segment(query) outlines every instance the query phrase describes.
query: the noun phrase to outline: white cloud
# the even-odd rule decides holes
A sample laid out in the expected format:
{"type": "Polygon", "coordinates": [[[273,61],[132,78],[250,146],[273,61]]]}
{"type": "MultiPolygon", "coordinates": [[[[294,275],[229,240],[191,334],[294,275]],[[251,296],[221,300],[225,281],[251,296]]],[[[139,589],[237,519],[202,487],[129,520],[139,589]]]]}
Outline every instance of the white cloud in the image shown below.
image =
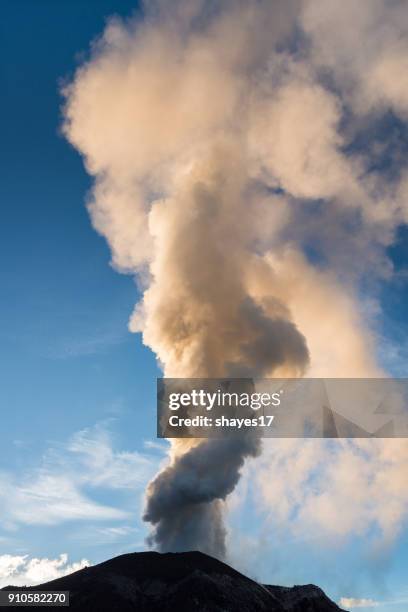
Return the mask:
{"type": "Polygon", "coordinates": [[[377,601],[370,598],[356,598],[342,597],[339,602],[339,606],[343,606],[350,609],[363,608],[375,608],[385,606],[391,606],[404,604],[408,603],[408,599],[406,597],[402,598],[398,598],[390,600],[384,601],[377,601]]]}
{"type": "MultiPolygon", "coordinates": [[[[17,524],[44,525],[53,525],[70,520],[123,520],[131,515],[127,510],[97,501],[92,497],[96,489],[115,491],[123,490],[142,491],[146,483],[157,468],[159,461],[154,455],[142,454],[137,452],[121,451],[114,449],[110,433],[102,425],[94,428],[83,430],[75,434],[64,444],[49,448],[39,466],[21,474],[6,472],[0,473],[0,517],[3,527],[15,528],[17,524]]],[[[132,510],[134,512],[134,498],[132,510]]]]}
{"type": "Polygon", "coordinates": [[[91,430],[87,428],[77,433],[72,437],[67,446],[71,460],[75,463],[79,462],[85,469],[83,479],[92,486],[99,486],[117,489],[138,488],[144,485],[152,472],[152,456],[136,452],[116,451],[112,448],[112,442],[109,432],[102,427],[97,427],[91,430]]]}
{"type": "Polygon", "coordinates": [[[52,559],[44,558],[30,558],[26,555],[22,556],[16,556],[5,554],[0,556],[0,588],[9,585],[19,586],[28,585],[34,585],[53,580],[65,575],[76,571],[91,564],[87,559],[81,559],[80,561],[69,564],[67,554],[63,553],[57,558],[52,559]]]}
{"type": "Polygon", "coordinates": [[[62,473],[39,472],[24,476],[22,480],[11,475],[5,475],[1,478],[2,488],[0,495],[2,506],[2,519],[6,518],[12,523],[53,525],[69,520],[82,520],[121,519],[127,516],[124,511],[93,501],[81,489],[81,483],[71,475],[66,475],[62,473]]]}
{"type": "Polygon", "coordinates": [[[379,539],[386,544],[392,542],[404,526],[408,511],[408,493],[405,485],[408,462],[408,451],[406,440],[339,439],[334,441],[314,440],[277,440],[265,441],[263,456],[252,466],[252,476],[256,485],[258,502],[274,523],[297,534],[306,532],[310,535],[319,534],[328,541],[370,534],[370,541],[379,539]]]}
{"type": "Polygon", "coordinates": [[[352,598],[342,597],[339,602],[339,605],[348,608],[369,608],[377,607],[381,604],[375,600],[363,598],[362,599],[358,598],[352,598]]]}

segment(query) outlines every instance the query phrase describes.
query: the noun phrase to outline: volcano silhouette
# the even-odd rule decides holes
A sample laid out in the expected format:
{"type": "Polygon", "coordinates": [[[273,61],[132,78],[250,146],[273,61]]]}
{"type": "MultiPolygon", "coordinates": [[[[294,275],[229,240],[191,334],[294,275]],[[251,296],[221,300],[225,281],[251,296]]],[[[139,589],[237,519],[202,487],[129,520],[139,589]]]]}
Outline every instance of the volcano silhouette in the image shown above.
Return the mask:
{"type": "MultiPolygon", "coordinates": [[[[245,576],[224,563],[200,552],[166,553],[143,552],[122,555],[94,566],[85,568],[64,577],[33,587],[24,587],[24,590],[70,591],[70,610],[88,612],[268,612],[341,612],[340,608],[327,597],[321,589],[313,585],[286,587],[262,585],[245,576]]],[[[5,587],[5,590],[17,589],[17,587],[5,587]]],[[[51,606],[46,609],[64,610],[51,606]]],[[[29,609],[41,609],[34,606],[29,609]]]]}

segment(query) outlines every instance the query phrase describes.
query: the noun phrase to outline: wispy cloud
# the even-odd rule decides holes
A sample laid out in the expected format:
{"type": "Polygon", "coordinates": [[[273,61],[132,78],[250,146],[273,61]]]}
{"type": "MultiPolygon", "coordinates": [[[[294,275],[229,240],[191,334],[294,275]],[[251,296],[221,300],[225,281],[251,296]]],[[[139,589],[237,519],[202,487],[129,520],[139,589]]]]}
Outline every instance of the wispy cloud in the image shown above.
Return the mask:
{"type": "Polygon", "coordinates": [[[18,478],[10,474],[4,474],[0,477],[1,489],[0,498],[2,505],[2,518],[12,526],[19,523],[25,524],[50,525],[61,523],[68,520],[93,520],[122,519],[128,517],[127,513],[119,509],[93,501],[88,495],[81,490],[81,481],[63,473],[49,473],[41,469],[29,475],[24,476],[22,481],[18,478]]]}
{"type": "Polygon", "coordinates": [[[258,507],[265,511],[274,524],[295,534],[321,535],[330,546],[336,541],[349,541],[351,537],[364,536],[366,545],[380,544],[386,546],[393,543],[405,524],[408,505],[408,493],[404,485],[408,463],[407,446],[404,439],[389,440],[385,439],[370,440],[362,439],[330,441],[306,440],[301,442],[294,440],[264,440],[262,457],[245,472],[244,476],[248,478],[255,493],[258,507]],[[275,475],[274,479],[269,478],[271,473],[275,475]],[[341,506],[342,512],[337,511],[341,506]]]}
{"type": "Polygon", "coordinates": [[[26,555],[22,556],[10,555],[0,555],[0,588],[9,585],[19,586],[40,584],[60,577],[78,570],[86,566],[91,565],[89,561],[85,559],[69,564],[67,554],[63,553],[58,557],[53,559],[43,558],[30,558],[26,555]]]}
{"type": "Polygon", "coordinates": [[[64,444],[54,445],[48,449],[38,466],[23,474],[7,472],[0,473],[0,516],[3,527],[12,529],[21,524],[54,525],[70,520],[123,520],[130,517],[130,512],[125,508],[103,503],[93,498],[97,490],[129,490],[141,493],[146,483],[156,469],[161,459],[151,454],[116,450],[113,445],[112,437],[106,427],[99,425],[76,433],[64,444]]]}
{"type": "Polygon", "coordinates": [[[88,549],[98,547],[114,546],[115,554],[120,554],[124,548],[128,548],[132,550],[145,548],[144,533],[136,526],[122,522],[122,523],[111,525],[107,524],[91,525],[86,525],[85,530],[81,524],[77,529],[70,532],[70,538],[84,546],[88,549]]]}
{"type": "Polygon", "coordinates": [[[134,489],[145,485],[146,481],[151,475],[157,463],[153,456],[137,452],[121,451],[115,451],[112,446],[112,441],[109,432],[100,425],[92,429],[85,429],[75,434],[68,443],[67,448],[70,454],[70,460],[74,463],[80,463],[85,469],[83,476],[87,484],[115,489],[134,489]]]}
{"type": "Polygon", "coordinates": [[[64,359],[98,354],[107,352],[110,348],[120,344],[127,339],[127,334],[120,330],[120,331],[96,333],[87,337],[82,336],[78,337],[73,336],[68,338],[61,338],[58,343],[50,347],[47,355],[54,359],[64,359]]]}

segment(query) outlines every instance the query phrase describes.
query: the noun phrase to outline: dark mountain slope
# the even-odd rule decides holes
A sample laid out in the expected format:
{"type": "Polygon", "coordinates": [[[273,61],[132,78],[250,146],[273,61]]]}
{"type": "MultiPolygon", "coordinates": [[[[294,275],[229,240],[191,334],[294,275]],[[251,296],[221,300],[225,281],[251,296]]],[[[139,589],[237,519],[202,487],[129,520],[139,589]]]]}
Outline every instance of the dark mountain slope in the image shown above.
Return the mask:
{"type": "MultiPolygon", "coordinates": [[[[200,552],[170,553],[143,552],[123,555],[50,582],[24,590],[70,591],[70,610],[88,612],[256,612],[340,612],[340,608],[325,596],[322,590],[313,585],[299,586],[290,588],[260,585],[227,565],[200,552]]],[[[41,609],[36,606],[29,609],[41,609]]]]}

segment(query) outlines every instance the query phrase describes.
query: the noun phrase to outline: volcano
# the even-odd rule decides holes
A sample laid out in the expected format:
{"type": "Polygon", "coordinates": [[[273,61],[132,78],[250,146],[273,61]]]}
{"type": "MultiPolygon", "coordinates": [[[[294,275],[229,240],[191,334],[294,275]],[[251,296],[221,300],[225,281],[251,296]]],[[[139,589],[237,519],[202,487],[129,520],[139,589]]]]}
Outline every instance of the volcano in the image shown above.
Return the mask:
{"type": "MultiPolygon", "coordinates": [[[[94,566],[84,568],[67,576],[33,587],[6,587],[2,590],[47,591],[70,591],[70,609],[74,611],[93,612],[262,612],[342,612],[340,608],[326,596],[319,587],[312,585],[283,587],[260,584],[240,573],[221,561],[200,552],[165,553],[141,552],[122,555],[94,566]]],[[[40,609],[37,605],[30,608],[40,609]]]]}

